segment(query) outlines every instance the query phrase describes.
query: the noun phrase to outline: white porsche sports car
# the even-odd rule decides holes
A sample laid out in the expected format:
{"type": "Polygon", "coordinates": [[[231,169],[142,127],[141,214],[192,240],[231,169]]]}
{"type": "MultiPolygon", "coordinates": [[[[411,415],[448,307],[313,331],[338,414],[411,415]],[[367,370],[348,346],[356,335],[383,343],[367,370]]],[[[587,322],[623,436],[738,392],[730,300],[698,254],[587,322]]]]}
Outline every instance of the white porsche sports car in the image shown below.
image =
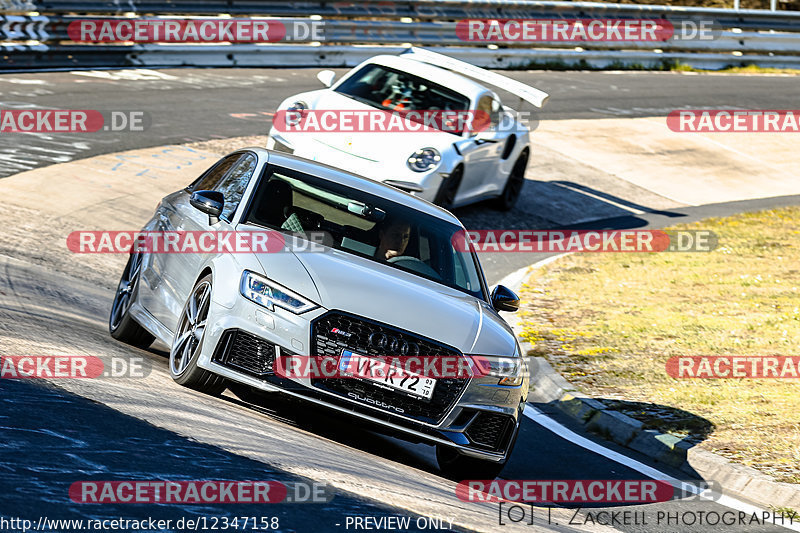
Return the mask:
{"type": "Polygon", "coordinates": [[[321,71],[317,76],[327,88],[295,95],[281,102],[269,134],[267,148],[322,162],[399,188],[449,209],[492,198],[495,206],[506,211],[513,208],[523,187],[525,172],[530,155],[530,130],[522,121],[518,112],[502,104],[496,93],[484,85],[499,87],[538,107],[542,106],[548,97],[546,93],[507,77],[428,50],[412,48],[399,55],[379,55],[366,60],[334,83],[335,73],[329,70],[321,71]],[[376,120],[376,115],[395,115],[395,122],[376,120]]]}

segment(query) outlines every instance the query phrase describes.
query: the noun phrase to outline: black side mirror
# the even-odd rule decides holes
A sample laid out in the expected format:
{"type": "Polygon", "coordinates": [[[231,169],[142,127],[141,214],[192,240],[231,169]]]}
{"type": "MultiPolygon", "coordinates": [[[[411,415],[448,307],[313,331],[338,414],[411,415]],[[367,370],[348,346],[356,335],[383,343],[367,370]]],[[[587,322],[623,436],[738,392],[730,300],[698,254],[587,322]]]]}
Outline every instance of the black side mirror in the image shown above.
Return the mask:
{"type": "Polygon", "coordinates": [[[519,308],[520,304],[519,297],[512,291],[508,288],[502,285],[497,285],[491,293],[491,302],[494,309],[498,311],[516,312],[519,308]]]}
{"type": "Polygon", "coordinates": [[[224,195],[218,191],[202,190],[193,192],[190,198],[190,204],[202,212],[208,214],[209,218],[209,225],[213,225],[219,222],[219,217],[223,211],[224,201],[224,195]]]}

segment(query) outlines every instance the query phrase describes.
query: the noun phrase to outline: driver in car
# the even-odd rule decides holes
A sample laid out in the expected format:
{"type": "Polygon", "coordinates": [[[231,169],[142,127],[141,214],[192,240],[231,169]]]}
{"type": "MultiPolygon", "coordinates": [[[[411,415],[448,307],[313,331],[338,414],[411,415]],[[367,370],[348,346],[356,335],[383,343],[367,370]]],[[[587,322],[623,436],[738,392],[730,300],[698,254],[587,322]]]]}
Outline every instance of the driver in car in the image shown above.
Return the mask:
{"type": "Polygon", "coordinates": [[[383,224],[379,231],[379,243],[374,256],[381,261],[387,261],[392,258],[402,256],[409,242],[411,231],[411,227],[409,223],[401,220],[389,220],[383,224]]]}

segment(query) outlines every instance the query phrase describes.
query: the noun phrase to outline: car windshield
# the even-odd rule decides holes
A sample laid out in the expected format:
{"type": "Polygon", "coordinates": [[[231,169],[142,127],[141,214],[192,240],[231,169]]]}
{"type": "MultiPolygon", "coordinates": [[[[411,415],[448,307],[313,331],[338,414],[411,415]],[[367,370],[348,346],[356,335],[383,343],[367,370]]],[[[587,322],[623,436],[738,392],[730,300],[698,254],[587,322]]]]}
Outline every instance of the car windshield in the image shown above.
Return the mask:
{"type": "MultiPolygon", "coordinates": [[[[470,108],[469,98],[450,89],[417,76],[381,65],[368,64],[342,82],[334,91],[383,110],[404,112],[415,111],[454,111],[467,112],[470,108]]],[[[458,129],[457,125],[441,121],[437,121],[429,126],[458,135],[463,134],[463,128],[458,129]]],[[[424,120],[419,113],[410,113],[408,118],[423,124],[424,120]]]]}
{"type": "Polygon", "coordinates": [[[288,169],[270,165],[265,169],[244,219],[248,223],[282,231],[309,240],[320,241],[320,235],[327,246],[446,285],[481,299],[485,299],[477,259],[473,253],[465,250],[463,227],[360,190],[288,169]]]}

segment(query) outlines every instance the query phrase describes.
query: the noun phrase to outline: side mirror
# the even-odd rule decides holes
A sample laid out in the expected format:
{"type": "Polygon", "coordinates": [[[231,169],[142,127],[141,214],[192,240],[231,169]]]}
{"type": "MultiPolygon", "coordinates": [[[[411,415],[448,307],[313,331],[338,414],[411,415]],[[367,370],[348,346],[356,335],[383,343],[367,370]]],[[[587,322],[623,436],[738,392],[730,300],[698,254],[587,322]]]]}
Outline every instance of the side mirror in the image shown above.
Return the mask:
{"type": "Polygon", "coordinates": [[[326,87],[331,87],[336,76],[335,72],[331,70],[321,70],[317,75],[318,80],[323,83],[326,87]]]}
{"type": "Polygon", "coordinates": [[[209,225],[213,225],[219,222],[219,217],[223,211],[224,201],[224,195],[218,191],[202,190],[193,192],[190,198],[190,204],[201,212],[208,214],[209,220],[209,225]]]}
{"type": "Polygon", "coordinates": [[[512,291],[508,288],[502,285],[497,285],[493,290],[491,294],[491,303],[494,309],[498,311],[515,312],[519,309],[520,304],[519,297],[512,291]]]}

